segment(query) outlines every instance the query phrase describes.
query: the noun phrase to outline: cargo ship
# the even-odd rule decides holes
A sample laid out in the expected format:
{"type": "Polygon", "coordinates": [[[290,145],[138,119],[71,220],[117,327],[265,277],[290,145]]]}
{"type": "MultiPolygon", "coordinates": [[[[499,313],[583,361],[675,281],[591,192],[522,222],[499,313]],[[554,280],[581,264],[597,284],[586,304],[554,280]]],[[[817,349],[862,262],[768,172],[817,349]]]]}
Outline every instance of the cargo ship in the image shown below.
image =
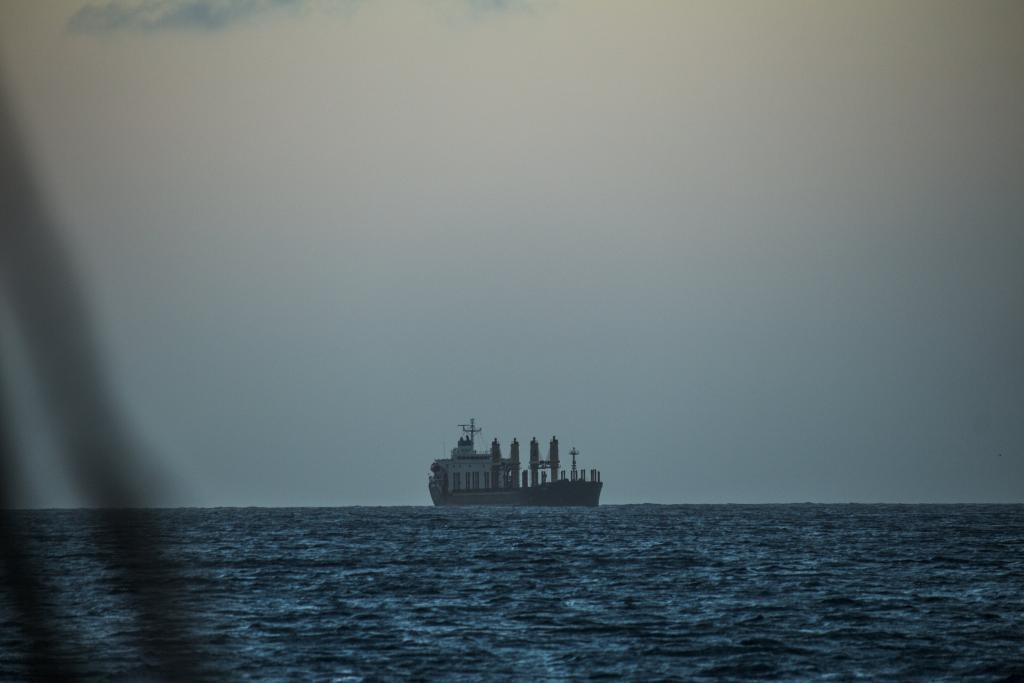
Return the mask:
{"type": "Polygon", "coordinates": [[[603,484],[598,469],[584,470],[577,465],[578,450],[574,447],[569,453],[572,457],[570,471],[560,469],[559,444],[557,437],[552,437],[549,443],[547,459],[541,460],[539,444],[535,436],[529,443],[529,458],[526,469],[520,466],[520,443],[514,437],[509,446],[509,457],[503,457],[498,438],[492,440],[489,451],[476,452],[475,437],[481,430],[472,418],[468,424],[458,425],[463,430],[457,446],[451,450],[449,458],[437,459],[431,464],[428,487],[434,506],[465,505],[578,506],[598,506],[603,484]]]}

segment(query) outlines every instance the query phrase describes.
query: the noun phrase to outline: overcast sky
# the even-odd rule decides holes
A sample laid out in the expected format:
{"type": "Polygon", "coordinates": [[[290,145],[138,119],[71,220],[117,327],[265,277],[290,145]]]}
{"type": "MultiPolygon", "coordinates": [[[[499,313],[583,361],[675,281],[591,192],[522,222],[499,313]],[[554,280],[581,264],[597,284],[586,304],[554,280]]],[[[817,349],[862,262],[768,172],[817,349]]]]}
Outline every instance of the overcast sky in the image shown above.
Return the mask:
{"type": "MultiPolygon", "coordinates": [[[[475,416],[487,441],[558,437],[604,476],[603,502],[1023,502],[1024,494],[1024,3],[1011,2],[688,2],[528,0],[158,0],[151,3],[9,0],[0,5],[0,68],[48,207],[68,244],[94,316],[119,407],[176,484],[175,505],[428,504],[428,465],[457,439],[457,424],[475,416]]],[[[56,461],[15,334],[0,334],[37,505],[76,503],[56,461]]]]}

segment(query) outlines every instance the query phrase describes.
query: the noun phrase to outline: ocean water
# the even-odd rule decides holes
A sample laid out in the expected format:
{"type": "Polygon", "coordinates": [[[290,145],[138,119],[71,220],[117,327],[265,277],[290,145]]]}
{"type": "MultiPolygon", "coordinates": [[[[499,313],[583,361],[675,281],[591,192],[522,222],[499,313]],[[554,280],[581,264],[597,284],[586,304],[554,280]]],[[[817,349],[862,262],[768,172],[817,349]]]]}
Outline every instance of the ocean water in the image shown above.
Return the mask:
{"type": "MultiPolygon", "coordinates": [[[[104,515],[82,511],[17,512],[11,523],[30,552],[56,641],[57,665],[66,672],[103,680],[152,680],[165,673],[153,651],[170,650],[210,679],[225,680],[797,680],[1024,680],[1024,506],[897,506],[881,505],[639,506],[588,509],[482,508],[191,509],[117,513],[159,545],[162,561],[118,567],[119,544],[111,542],[104,515]],[[159,613],[124,578],[123,570],[168,601],[159,613]],[[146,615],[167,625],[167,633],[146,626],[146,615]]],[[[15,609],[16,594],[7,580],[0,595],[0,679],[24,679],[29,649],[15,609]]]]}

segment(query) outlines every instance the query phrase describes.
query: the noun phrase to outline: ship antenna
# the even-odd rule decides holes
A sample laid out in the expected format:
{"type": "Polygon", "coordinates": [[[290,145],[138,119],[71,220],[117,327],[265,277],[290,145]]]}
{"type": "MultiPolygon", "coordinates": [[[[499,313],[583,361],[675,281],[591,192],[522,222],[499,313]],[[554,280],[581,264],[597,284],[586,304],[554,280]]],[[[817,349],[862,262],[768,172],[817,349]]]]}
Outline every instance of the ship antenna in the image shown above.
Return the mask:
{"type": "Polygon", "coordinates": [[[474,443],[474,438],[475,434],[480,432],[483,430],[480,428],[475,428],[475,418],[471,418],[469,425],[463,424],[459,425],[462,429],[465,434],[468,434],[470,442],[470,446],[473,447],[474,443]]]}

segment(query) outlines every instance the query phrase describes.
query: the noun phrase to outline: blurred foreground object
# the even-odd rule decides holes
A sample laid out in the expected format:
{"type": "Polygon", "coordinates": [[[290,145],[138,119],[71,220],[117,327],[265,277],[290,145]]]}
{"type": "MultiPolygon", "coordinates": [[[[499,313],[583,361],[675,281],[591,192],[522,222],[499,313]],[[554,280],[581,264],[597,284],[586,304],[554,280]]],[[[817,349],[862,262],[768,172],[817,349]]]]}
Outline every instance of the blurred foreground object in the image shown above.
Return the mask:
{"type": "MultiPolygon", "coordinates": [[[[142,454],[118,416],[105,381],[82,294],[67,253],[61,248],[58,231],[48,218],[42,195],[35,183],[15,123],[12,105],[0,86],[0,295],[10,318],[0,318],[0,324],[13,323],[12,335],[23,346],[44,403],[62,459],[87,507],[98,508],[93,543],[100,548],[120,592],[126,596],[139,628],[138,651],[150,675],[170,679],[194,679],[198,673],[182,615],[177,615],[171,589],[179,584],[174,563],[161,551],[155,517],[140,510],[154,491],[144,473],[142,454]]],[[[20,630],[25,648],[20,652],[3,651],[2,658],[16,660],[29,678],[64,678],[80,676],[83,662],[62,652],[61,643],[74,635],[75,622],[59,615],[60,594],[43,585],[44,559],[31,551],[27,529],[18,525],[25,518],[12,510],[20,493],[15,489],[20,462],[11,408],[13,386],[9,379],[9,359],[0,358],[0,572],[2,587],[0,606],[20,630]]]]}

